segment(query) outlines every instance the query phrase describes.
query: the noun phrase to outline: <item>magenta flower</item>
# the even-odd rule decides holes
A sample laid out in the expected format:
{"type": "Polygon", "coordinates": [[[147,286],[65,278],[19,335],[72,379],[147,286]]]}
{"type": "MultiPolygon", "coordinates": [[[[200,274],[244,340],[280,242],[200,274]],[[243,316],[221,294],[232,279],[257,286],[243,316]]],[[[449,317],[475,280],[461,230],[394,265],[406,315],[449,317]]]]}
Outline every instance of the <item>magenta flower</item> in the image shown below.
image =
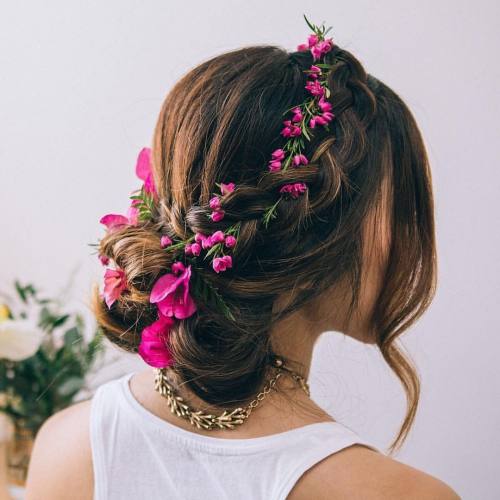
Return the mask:
{"type": "Polygon", "coordinates": [[[167,344],[168,340],[168,336],[171,328],[176,321],[172,318],[159,315],[158,319],[148,326],[144,328],[141,334],[141,340],[138,348],[138,352],[145,362],[151,366],[158,368],[164,368],[172,364],[173,360],[167,344]]]}
{"type": "Polygon", "coordinates": [[[318,60],[319,59],[333,48],[333,43],[332,39],[328,39],[321,41],[317,42],[314,46],[312,46],[310,50],[314,60],[318,60]]]}
{"type": "Polygon", "coordinates": [[[305,87],[312,95],[317,96],[321,96],[321,98],[324,94],[324,89],[318,80],[308,80],[306,85],[305,87]]]}
{"type": "Polygon", "coordinates": [[[287,194],[296,199],[297,198],[304,192],[305,192],[307,188],[306,184],[302,182],[297,182],[299,183],[287,184],[285,185],[280,188],[279,192],[283,194],[287,194]]]}
{"type": "Polygon", "coordinates": [[[312,65],[309,70],[309,78],[316,79],[322,74],[321,68],[315,65],[312,65]]]}
{"type": "Polygon", "coordinates": [[[127,289],[127,283],[125,273],[122,269],[115,269],[107,268],[105,272],[104,279],[104,285],[103,296],[109,309],[112,305],[118,298],[125,289],[127,289]]]}
{"type": "Polygon", "coordinates": [[[203,249],[208,249],[212,247],[213,245],[212,240],[210,237],[206,237],[206,238],[202,240],[201,245],[203,249]]]}
{"type": "MultiPolygon", "coordinates": [[[[327,116],[326,119],[324,115],[327,113],[323,113],[325,114],[321,115],[313,116],[311,119],[309,123],[310,128],[315,128],[316,125],[320,125],[324,126],[330,121],[327,116]]],[[[331,115],[331,113],[328,114],[331,115]]]]}
{"type": "Polygon", "coordinates": [[[270,161],[269,162],[269,171],[273,172],[281,170],[281,165],[282,167],[281,161],[276,161],[272,160],[270,161]]]}
{"type": "Polygon", "coordinates": [[[220,203],[220,198],[217,196],[215,196],[211,198],[209,202],[209,205],[212,210],[216,210],[220,209],[221,204],[220,203]]]}
{"type": "Polygon", "coordinates": [[[226,256],[218,257],[214,258],[212,262],[212,266],[215,272],[219,273],[220,272],[232,267],[232,257],[228,255],[224,255],[226,256]]]}
{"type": "Polygon", "coordinates": [[[155,282],[150,295],[150,303],[156,303],[159,310],[164,316],[173,316],[179,319],[187,318],[196,312],[196,305],[189,293],[189,282],[191,275],[191,266],[187,266],[181,275],[177,275],[169,273],[162,276],[155,282]]]}
{"type": "Polygon", "coordinates": [[[174,274],[179,274],[185,271],[185,267],[182,261],[176,261],[171,265],[171,269],[174,274]]]}
{"type": "Polygon", "coordinates": [[[235,189],[235,183],[231,182],[230,183],[224,184],[225,183],[220,183],[221,194],[223,195],[227,194],[231,192],[235,189]]]}
{"type": "Polygon", "coordinates": [[[104,255],[100,254],[99,255],[98,257],[102,265],[108,265],[110,258],[104,255]]]}
{"type": "Polygon", "coordinates": [[[293,159],[293,163],[295,166],[306,165],[308,164],[308,160],[306,156],[302,154],[296,154],[293,159]]]}
{"type": "Polygon", "coordinates": [[[225,243],[226,247],[231,248],[235,246],[237,241],[235,237],[231,235],[227,235],[225,239],[225,243]]]}
{"type": "Polygon", "coordinates": [[[297,126],[292,123],[291,120],[285,120],[283,123],[285,126],[281,132],[281,134],[285,137],[293,137],[297,136],[301,134],[301,128],[297,126]]]}
{"type": "Polygon", "coordinates": [[[300,107],[297,107],[292,110],[293,114],[292,120],[291,121],[296,123],[302,121],[303,117],[300,107]]]}
{"type": "Polygon", "coordinates": [[[108,231],[112,231],[130,223],[129,218],[125,216],[117,214],[108,214],[100,218],[99,222],[107,227],[108,231]]]}
{"type": "Polygon", "coordinates": [[[136,168],[136,176],[143,180],[144,186],[144,190],[149,194],[156,196],[157,194],[152,171],[151,158],[151,148],[143,148],[140,152],[137,159],[136,168]]]}
{"type": "Polygon", "coordinates": [[[201,248],[200,244],[196,243],[192,243],[194,244],[191,244],[191,251],[194,256],[199,256],[201,252],[201,248]]]}
{"type": "Polygon", "coordinates": [[[171,238],[167,235],[163,235],[160,239],[160,244],[161,248],[165,248],[171,245],[172,243],[172,242],[171,238]]]}
{"type": "Polygon", "coordinates": [[[223,231],[219,230],[215,232],[210,236],[210,240],[212,244],[213,245],[224,241],[225,237],[225,235],[223,231]]]}
{"type": "Polygon", "coordinates": [[[319,108],[320,108],[322,112],[330,112],[332,109],[332,104],[324,99],[324,97],[322,97],[318,100],[317,104],[319,108]]]}
{"type": "Polygon", "coordinates": [[[207,238],[207,236],[202,233],[198,233],[200,232],[196,233],[194,238],[196,243],[202,243],[203,240],[207,238]]]}
{"type": "Polygon", "coordinates": [[[272,154],[272,158],[273,160],[282,161],[285,157],[285,153],[283,149],[276,149],[272,154]]]}
{"type": "Polygon", "coordinates": [[[212,211],[210,218],[211,216],[212,221],[217,222],[223,219],[225,214],[224,210],[218,210],[213,212],[212,211]]]}

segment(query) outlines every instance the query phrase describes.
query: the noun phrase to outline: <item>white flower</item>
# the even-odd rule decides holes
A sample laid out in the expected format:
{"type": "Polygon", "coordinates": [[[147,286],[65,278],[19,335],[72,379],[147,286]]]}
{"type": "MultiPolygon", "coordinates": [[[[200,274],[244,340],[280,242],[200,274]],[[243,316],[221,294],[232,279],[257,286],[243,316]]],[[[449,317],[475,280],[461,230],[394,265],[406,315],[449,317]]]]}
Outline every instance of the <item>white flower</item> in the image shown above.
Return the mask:
{"type": "Polygon", "coordinates": [[[44,332],[33,322],[29,320],[13,320],[9,319],[0,322],[0,359],[4,358],[14,361],[21,361],[35,354],[39,348],[44,336],[44,332]]]}

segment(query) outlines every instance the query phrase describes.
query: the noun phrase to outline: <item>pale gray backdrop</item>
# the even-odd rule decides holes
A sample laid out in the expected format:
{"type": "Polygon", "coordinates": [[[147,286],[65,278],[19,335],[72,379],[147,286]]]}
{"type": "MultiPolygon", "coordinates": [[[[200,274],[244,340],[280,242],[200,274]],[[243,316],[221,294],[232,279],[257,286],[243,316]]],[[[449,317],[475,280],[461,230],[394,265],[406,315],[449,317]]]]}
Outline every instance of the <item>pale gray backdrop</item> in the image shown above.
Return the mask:
{"type": "MultiPolygon", "coordinates": [[[[103,235],[97,220],[103,213],[126,210],[129,191],[138,186],[133,170],[136,154],[143,145],[148,145],[162,100],[174,81],[193,65],[214,54],[248,44],[273,43],[291,50],[309,34],[302,19],[303,9],[314,22],[332,24],[335,41],[357,54],[367,69],[397,90],[415,113],[426,139],[433,167],[439,252],[439,289],[429,312],[402,338],[420,369],[424,392],[413,432],[397,458],[447,481],[466,499],[492,500],[500,497],[498,470],[500,442],[499,325],[498,199],[500,178],[498,161],[499,81],[498,3],[493,1],[326,1],[304,2],[236,1],[186,2],[117,0],[82,1],[4,2],[0,18],[1,206],[0,286],[5,289],[15,277],[34,281],[49,292],[59,292],[74,273],[71,296],[76,308],[85,308],[91,280],[101,278],[101,269],[87,244],[103,235]]],[[[388,446],[403,416],[405,400],[401,388],[375,350],[329,332],[316,350],[312,378],[313,395],[333,414],[381,447],[388,446]]],[[[122,359],[98,375],[100,381],[144,364],[122,359]]]]}

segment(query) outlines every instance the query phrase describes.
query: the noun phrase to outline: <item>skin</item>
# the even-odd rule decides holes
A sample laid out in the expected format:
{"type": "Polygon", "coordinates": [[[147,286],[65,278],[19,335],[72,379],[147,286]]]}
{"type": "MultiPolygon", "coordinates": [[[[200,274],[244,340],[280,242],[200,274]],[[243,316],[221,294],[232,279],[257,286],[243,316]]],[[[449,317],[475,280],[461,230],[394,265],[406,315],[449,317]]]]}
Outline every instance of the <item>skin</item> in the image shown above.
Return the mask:
{"type": "MultiPolygon", "coordinates": [[[[460,498],[448,485],[436,478],[361,445],[354,445],[329,456],[311,468],[299,479],[288,498],[294,500],[314,499],[319,500],[390,500],[394,499],[419,500],[455,500],[460,498]]],[[[365,267],[360,306],[350,318],[345,314],[348,294],[347,287],[339,286],[272,328],[274,350],[296,361],[291,367],[307,378],[310,370],[313,349],[321,334],[326,331],[337,331],[365,343],[374,343],[367,319],[378,294],[390,240],[388,219],[384,215],[388,197],[382,197],[381,210],[375,210],[366,221],[366,240],[373,243],[365,249],[365,267]]],[[[66,500],[70,490],[72,500],[92,500],[93,478],[91,451],[88,430],[90,401],[85,401],[60,411],[46,421],[36,437],[27,480],[26,500],[66,500]]],[[[192,432],[222,438],[251,438],[273,434],[317,422],[335,421],[326,413],[288,377],[281,377],[277,384],[278,391],[271,391],[245,424],[229,433],[223,430],[206,431],[198,430],[187,422],[171,414],[162,397],[154,389],[154,370],[148,367],[132,377],[130,384],[133,395],[145,408],[162,419],[192,432]]],[[[217,412],[221,410],[211,408],[181,386],[179,393],[197,408],[217,412]]],[[[289,297],[284,295],[276,307],[284,305],[289,297]]]]}

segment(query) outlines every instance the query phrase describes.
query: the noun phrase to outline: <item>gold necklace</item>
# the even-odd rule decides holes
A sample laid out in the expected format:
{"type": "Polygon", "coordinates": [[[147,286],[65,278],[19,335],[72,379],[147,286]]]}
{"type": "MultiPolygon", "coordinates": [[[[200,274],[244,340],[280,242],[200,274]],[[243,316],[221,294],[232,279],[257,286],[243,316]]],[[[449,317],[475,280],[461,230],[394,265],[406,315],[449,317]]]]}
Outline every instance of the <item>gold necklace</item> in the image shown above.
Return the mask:
{"type": "Polygon", "coordinates": [[[221,415],[215,415],[204,412],[200,410],[196,411],[191,408],[184,402],[183,398],[177,395],[173,386],[168,382],[165,368],[155,368],[155,390],[167,399],[167,403],[172,413],[187,420],[199,429],[203,428],[207,430],[218,429],[232,429],[245,422],[251,413],[274,387],[280,376],[284,373],[289,374],[300,386],[309,397],[310,391],[309,385],[305,379],[301,375],[285,366],[282,358],[278,356],[274,356],[273,365],[277,370],[276,375],[271,378],[260,393],[244,408],[239,407],[231,411],[225,409],[221,415]]]}

